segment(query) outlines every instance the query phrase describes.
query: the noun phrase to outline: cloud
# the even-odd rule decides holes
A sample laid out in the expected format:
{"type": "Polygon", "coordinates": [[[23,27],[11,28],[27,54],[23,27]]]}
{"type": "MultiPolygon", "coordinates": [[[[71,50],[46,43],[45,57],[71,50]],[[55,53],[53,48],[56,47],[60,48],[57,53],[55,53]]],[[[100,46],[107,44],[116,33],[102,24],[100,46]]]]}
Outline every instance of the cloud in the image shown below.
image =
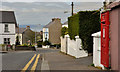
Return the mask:
{"type": "Polygon", "coordinates": [[[4,2],[101,2],[105,0],[103,0],[1,0],[4,2]]]}
{"type": "MultiPolygon", "coordinates": [[[[61,18],[62,23],[66,22],[68,17],[71,16],[71,2],[34,2],[30,3],[22,2],[13,2],[15,3],[7,2],[3,2],[2,5],[3,9],[10,10],[14,10],[16,18],[17,18],[17,22],[21,25],[35,25],[39,24],[44,25],[48,24],[51,20],[53,18],[61,18]],[[65,14],[64,11],[68,11],[69,12],[65,14]]],[[[90,2],[91,3],[83,2],[84,3],[80,2],[74,2],[74,12],[77,12],[81,10],[87,10],[98,9],[102,6],[100,2],[97,3],[93,2],[94,3],[90,2]]],[[[31,28],[33,28],[32,26],[31,28]]]]}
{"type": "Polygon", "coordinates": [[[3,6],[3,4],[0,8],[0,10],[7,11],[15,11],[15,9],[13,8],[7,7],[9,6],[3,6]]]}
{"type": "Polygon", "coordinates": [[[64,12],[64,10],[60,9],[52,9],[50,10],[46,9],[48,8],[44,9],[33,8],[29,9],[24,8],[20,11],[23,12],[29,12],[27,13],[34,12],[40,12],[38,13],[42,12],[40,13],[45,13],[49,11],[49,13],[55,13],[60,12],[64,12]]]}

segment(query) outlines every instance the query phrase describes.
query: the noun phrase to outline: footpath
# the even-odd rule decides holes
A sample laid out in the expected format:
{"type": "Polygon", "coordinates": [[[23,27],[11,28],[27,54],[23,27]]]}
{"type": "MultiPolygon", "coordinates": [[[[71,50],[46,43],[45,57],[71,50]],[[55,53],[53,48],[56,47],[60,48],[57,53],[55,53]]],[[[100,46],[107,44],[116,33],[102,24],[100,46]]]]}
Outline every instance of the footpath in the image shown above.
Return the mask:
{"type": "Polygon", "coordinates": [[[48,69],[53,70],[101,70],[96,68],[92,66],[91,67],[92,61],[92,56],[90,56],[82,58],[76,59],[70,56],[63,54],[59,52],[54,52],[50,53],[45,53],[44,56],[44,60],[47,61],[46,67],[47,65],[47,71],[48,69]]]}

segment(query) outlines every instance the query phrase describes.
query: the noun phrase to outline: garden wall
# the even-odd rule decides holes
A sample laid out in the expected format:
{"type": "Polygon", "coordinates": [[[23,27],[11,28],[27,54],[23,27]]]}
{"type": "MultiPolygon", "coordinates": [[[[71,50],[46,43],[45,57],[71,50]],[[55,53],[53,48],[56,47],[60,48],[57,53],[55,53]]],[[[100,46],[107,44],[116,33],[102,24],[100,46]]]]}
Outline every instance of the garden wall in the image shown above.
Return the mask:
{"type": "Polygon", "coordinates": [[[63,52],[75,57],[76,58],[84,57],[88,56],[88,52],[82,49],[82,44],[81,46],[82,42],[81,44],[81,38],[80,40],[79,36],[75,36],[75,39],[77,40],[71,40],[69,36],[70,35],[65,35],[65,36],[63,39],[61,36],[61,52],[63,52]]]}

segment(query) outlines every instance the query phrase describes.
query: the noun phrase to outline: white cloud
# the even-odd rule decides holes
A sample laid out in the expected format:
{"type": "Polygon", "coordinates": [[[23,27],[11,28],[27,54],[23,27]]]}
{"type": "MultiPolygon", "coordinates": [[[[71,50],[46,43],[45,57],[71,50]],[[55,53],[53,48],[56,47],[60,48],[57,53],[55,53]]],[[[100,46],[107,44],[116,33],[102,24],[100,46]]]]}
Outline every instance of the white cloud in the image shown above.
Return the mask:
{"type": "Polygon", "coordinates": [[[16,10],[7,6],[3,6],[3,4],[0,8],[0,10],[5,11],[14,11],[16,10]]]}
{"type": "Polygon", "coordinates": [[[2,2],[36,2],[38,0],[2,0],[2,2]]]}
{"type": "MultiPolygon", "coordinates": [[[[13,10],[15,11],[16,19],[17,17],[17,22],[21,25],[34,25],[38,24],[45,25],[51,21],[51,19],[55,17],[55,18],[57,17],[62,19],[62,23],[66,21],[67,21],[67,19],[71,14],[71,2],[47,2],[49,3],[45,2],[31,2],[33,3],[17,2],[13,3],[7,2],[3,2],[2,5],[3,9],[9,10],[13,10]],[[64,14],[64,11],[68,11],[68,13],[64,14]]],[[[95,3],[91,3],[87,2],[89,3],[74,2],[74,12],[78,12],[80,10],[95,9],[101,7],[101,3],[100,5],[99,2],[97,6],[95,3]]]]}
{"type": "Polygon", "coordinates": [[[29,9],[24,8],[20,11],[23,12],[29,12],[27,13],[34,12],[40,12],[38,13],[42,12],[41,13],[47,12],[51,13],[64,12],[64,10],[62,9],[53,9],[49,10],[48,8],[44,9],[33,8],[29,9]]]}
{"type": "Polygon", "coordinates": [[[1,0],[4,2],[103,2],[103,0],[1,0]]]}

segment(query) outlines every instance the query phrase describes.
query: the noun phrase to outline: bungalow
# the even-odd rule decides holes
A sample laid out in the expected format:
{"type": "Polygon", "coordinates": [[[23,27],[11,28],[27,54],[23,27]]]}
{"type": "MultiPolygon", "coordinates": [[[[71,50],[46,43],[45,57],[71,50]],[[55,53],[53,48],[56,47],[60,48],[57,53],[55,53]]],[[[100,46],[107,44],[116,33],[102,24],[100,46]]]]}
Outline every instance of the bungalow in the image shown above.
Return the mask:
{"type": "Polygon", "coordinates": [[[61,33],[62,24],[61,23],[61,19],[57,18],[53,18],[51,22],[45,26],[43,28],[43,41],[48,40],[52,43],[50,44],[60,44],[61,43],[60,39],[61,33]]]}
{"type": "Polygon", "coordinates": [[[16,20],[15,16],[14,11],[0,11],[0,44],[8,44],[6,45],[11,44],[15,44],[15,29],[17,26],[16,20]]]}

